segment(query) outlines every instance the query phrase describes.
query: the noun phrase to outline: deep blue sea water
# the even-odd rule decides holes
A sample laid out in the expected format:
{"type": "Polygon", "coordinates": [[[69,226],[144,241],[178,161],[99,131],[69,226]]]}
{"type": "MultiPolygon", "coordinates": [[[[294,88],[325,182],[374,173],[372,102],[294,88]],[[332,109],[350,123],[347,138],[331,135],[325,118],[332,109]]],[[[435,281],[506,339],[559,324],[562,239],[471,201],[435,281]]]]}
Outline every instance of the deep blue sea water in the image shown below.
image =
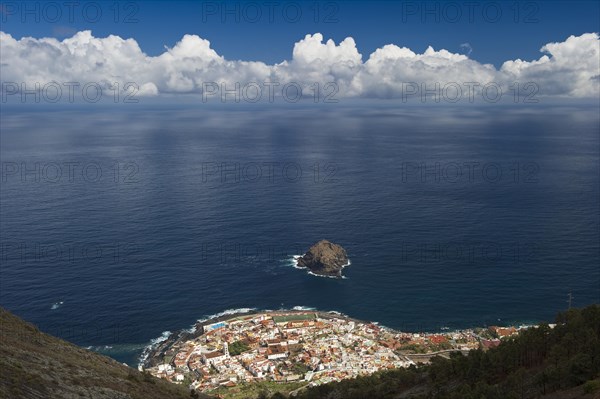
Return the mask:
{"type": "Polygon", "coordinates": [[[235,308],[275,309],[303,306],[336,311],[392,327],[411,331],[551,320],[557,311],[567,308],[567,293],[572,292],[574,307],[600,302],[599,201],[599,118],[597,106],[466,107],[336,107],[321,109],[291,106],[267,109],[250,107],[153,109],[141,107],[21,110],[17,108],[2,111],[0,139],[2,170],[0,234],[2,242],[0,304],[43,329],[84,346],[92,346],[133,365],[142,348],[164,331],[190,327],[200,317],[235,308]],[[315,277],[292,267],[291,257],[323,237],[345,246],[352,263],[341,280],[315,277]]]}

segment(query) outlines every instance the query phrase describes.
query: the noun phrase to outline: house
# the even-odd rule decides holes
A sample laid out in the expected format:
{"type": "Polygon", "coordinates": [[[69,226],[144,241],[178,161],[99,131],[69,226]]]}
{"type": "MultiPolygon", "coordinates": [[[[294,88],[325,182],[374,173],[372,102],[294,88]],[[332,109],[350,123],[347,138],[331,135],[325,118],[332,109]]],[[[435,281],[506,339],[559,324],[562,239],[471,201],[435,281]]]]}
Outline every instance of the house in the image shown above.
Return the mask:
{"type": "Polygon", "coordinates": [[[517,333],[517,329],[513,327],[508,327],[506,328],[493,326],[488,329],[497,335],[495,336],[498,336],[498,338],[503,338],[511,336],[517,333]]]}
{"type": "Polygon", "coordinates": [[[275,346],[270,346],[267,350],[267,359],[272,360],[278,359],[285,358],[289,355],[286,348],[280,345],[273,345],[275,346]]]}
{"type": "Polygon", "coordinates": [[[431,335],[429,338],[430,342],[437,345],[448,342],[448,339],[443,335],[431,335]]]}
{"type": "Polygon", "coordinates": [[[203,362],[206,364],[212,364],[220,362],[226,359],[228,357],[223,352],[217,351],[213,351],[215,352],[204,353],[202,356],[203,362]]]}

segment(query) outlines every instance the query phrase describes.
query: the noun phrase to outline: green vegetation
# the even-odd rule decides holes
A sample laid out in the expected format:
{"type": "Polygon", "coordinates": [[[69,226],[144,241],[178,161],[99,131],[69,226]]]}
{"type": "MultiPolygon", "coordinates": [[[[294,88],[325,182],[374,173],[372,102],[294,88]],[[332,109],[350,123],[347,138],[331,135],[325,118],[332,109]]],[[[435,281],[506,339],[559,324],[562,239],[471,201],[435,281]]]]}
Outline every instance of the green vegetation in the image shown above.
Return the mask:
{"type": "Polygon", "coordinates": [[[279,397],[285,398],[287,396],[277,396],[280,395],[286,395],[293,391],[294,391],[307,385],[307,382],[301,382],[281,383],[270,381],[261,381],[263,382],[258,382],[242,384],[229,388],[224,387],[211,391],[210,394],[217,395],[221,395],[225,398],[230,399],[239,399],[279,397]]]}
{"type": "Polygon", "coordinates": [[[600,392],[600,380],[599,379],[595,380],[589,381],[584,384],[583,389],[584,393],[589,394],[600,392]]]}
{"type": "Polygon", "coordinates": [[[448,342],[443,342],[439,344],[431,344],[430,347],[431,351],[435,352],[440,351],[452,349],[452,345],[448,342]]]}
{"type": "Polygon", "coordinates": [[[240,354],[249,350],[250,350],[250,348],[245,342],[241,341],[236,341],[229,345],[229,352],[231,356],[236,356],[240,354]]]}
{"type": "Polygon", "coordinates": [[[294,363],[292,366],[291,371],[292,371],[297,374],[302,375],[306,374],[310,369],[308,366],[302,363],[294,363]]]}
{"type": "Polygon", "coordinates": [[[411,352],[419,354],[423,354],[427,352],[426,351],[424,347],[420,345],[414,344],[405,344],[398,348],[399,351],[406,352],[411,352]]]}
{"type": "MultiPolygon", "coordinates": [[[[557,315],[555,328],[544,325],[521,332],[518,336],[507,339],[499,347],[486,351],[478,350],[472,351],[466,356],[454,353],[448,360],[437,356],[428,366],[379,372],[373,375],[310,388],[300,391],[296,399],[383,399],[402,398],[477,399],[576,398],[596,398],[600,390],[600,305],[594,305],[581,310],[573,310],[557,315]]],[[[281,398],[274,394],[271,398],[281,398]]]]}

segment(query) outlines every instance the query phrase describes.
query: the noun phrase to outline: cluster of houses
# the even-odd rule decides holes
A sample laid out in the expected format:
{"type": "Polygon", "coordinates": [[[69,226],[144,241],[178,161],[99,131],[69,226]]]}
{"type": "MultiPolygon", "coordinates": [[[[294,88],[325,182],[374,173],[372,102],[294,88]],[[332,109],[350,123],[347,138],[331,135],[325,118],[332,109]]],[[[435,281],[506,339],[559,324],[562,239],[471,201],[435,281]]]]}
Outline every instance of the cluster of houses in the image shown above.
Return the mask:
{"type": "Polygon", "coordinates": [[[332,314],[305,312],[267,313],[237,316],[225,321],[204,325],[202,335],[189,340],[175,343],[163,359],[163,363],[148,369],[154,375],[176,383],[186,383],[196,390],[207,391],[223,386],[230,387],[238,384],[264,380],[279,382],[305,381],[307,385],[316,385],[372,373],[384,369],[407,367],[415,363],[411,357],[416,348],[420,353],[457,350],[467,351],[481,347],[493,347],[495,343],[518,332],[514,327],[490,327],[487,340],[472,330],[457,331],[435,334],[401,333],[369,323],[360,322],[332,314]]]}

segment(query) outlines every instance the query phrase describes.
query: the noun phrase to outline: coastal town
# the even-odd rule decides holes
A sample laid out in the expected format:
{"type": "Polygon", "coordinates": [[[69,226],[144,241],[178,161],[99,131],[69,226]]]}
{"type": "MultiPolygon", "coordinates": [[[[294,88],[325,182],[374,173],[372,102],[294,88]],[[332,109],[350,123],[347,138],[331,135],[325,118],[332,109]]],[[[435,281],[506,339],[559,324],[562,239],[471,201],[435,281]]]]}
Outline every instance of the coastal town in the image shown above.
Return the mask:
{"type": "Polygon", "coordinates": [[[332,312],[297,311],[279,311],[237,315],[210,321],[198,326],[199,331],[172,339],[155,349],[144,365],[145,370],[157,377],[179,384],[186,384],[197,391],[210,391],[220,388],[232,388],[242,384],[264,381],[279,383],[302,383],[306,386],[313,386],[374,373],[379,370],[408,367],[428,362],[434,356],[448,356],[453,352],[467,352],[476,348],[488,349],[499,345],[502,339],[515,335],[522,327],[494,327],[434,333],[409,333],[396,331],[373,323],[363,322],[332,312]]]}

